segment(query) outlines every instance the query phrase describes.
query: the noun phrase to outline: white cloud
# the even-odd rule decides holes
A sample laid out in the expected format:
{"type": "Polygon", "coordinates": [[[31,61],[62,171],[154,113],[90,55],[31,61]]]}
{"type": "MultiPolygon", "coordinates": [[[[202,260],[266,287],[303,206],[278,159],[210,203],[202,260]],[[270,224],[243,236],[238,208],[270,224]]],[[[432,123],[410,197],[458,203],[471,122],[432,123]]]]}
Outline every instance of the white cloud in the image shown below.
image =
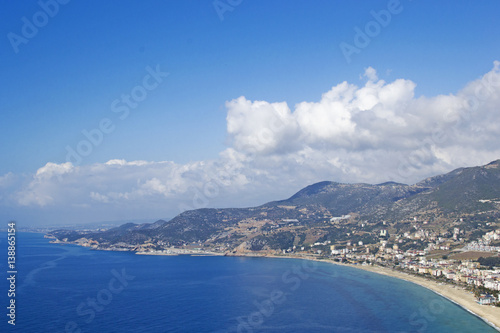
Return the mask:
{"type": "Polygon", "coordinates": [[[368,78],[370,81],[374,81],[378,80],[378,77],[375,69],[370,66],[371,67],[366,68],[365,70],[364,77],[368,78]]]}
{"type": "Polygon", "coordinates": [[[104,203],[108,203],[109,201],[109,200],[108,196],[95,192],[90,192],[90,198],[96,201],[104,203]]]}
{"type": "Polygon", "coordinates": [[[53,163],[49,162],[44,166],[38,169],[36,173],[35,178],[39,180],[44,179],[49,179],[55,176],[59,177],[59,176],[72,172],[74,168],[72,164],[73,163],[68,162],[60,164],[53,163]]]}
{"type": "Polygon", "coordinates": [[[249,101],[245,97],[241,97],[226,103],[228,111],[227,118],[227,131],[233,142],[234,148],[240,151],[256,153],[265,153],[273,151],[280,147],[286,146],[284,143],[294,136],[297,129],[297,124],[291,116],[290,110],[288,106],[285,102],[279,103],[270,103],[263,101],[249,101]]]}
{"type": "Polygon", "coordinates": [[[390,82],[379,79],[375,70],[369,66],[363,75],[368,79],[361,87],[345,82],[339,83],[323,94],[319,100],[299,103],[292,109],[284,102],[250,101],[243,96],[227,102],[227,130],[230,146],[220,154],[219,159],[182,164],[166,161],[160,162],[113,160],[107,162],[75,167],[70,163],[46,163],[22,185],[11,180],[18,177],[8,173],[0,178],[0,200],[6,205],[7,191],[13,191],[16,205],[26,207],[74,207],[84,209],[100,207],[99,214],[119,210],[128,216],[138,218],[151,215],[172,216],[184,209],[208,206],[247,206],[287,197],[304,186],[322,180],[375,183],[390,180],[413,183],[429,176],[452,170],[457,167],[482,164],[500,158],[498,142],[500,131],[500,62],[495,62],[492,70],[480,78],[469,83],[456,94],[414,98],[416,83],[401,78],[390,82]]]}
{"type": "Polygon", "coordinates": [[[76,169],[70,162],[59,164],[49,162],[43,167],[39,168],[27,186],[22,190],[16,193],[17,201],[20,206],[29,206],[34,204],[43,207],[52,204],[57,193],[65,192],[62,190],[69,185],[65,180],[68,180],[70,175],[75,172],[76,169]]]}
{"type": "Polygon", "coordinates": [[[127,166],[143,166],[149,164],[153,162],[141,161],[131,161],[129,162],[123,159],[112,159],[114,160],[110,160],[104,164],[108,165],[127,166]]]}
{"type": "Polygon", "coordinates": [[[15,181],[16,177],[12,172],[7,173],[7,174],[0,176],[0,188],[9,186],[15,181]]]}
{"type": "MultiPolygon", "coordinates": [[[[331,179],[343,179],[347,181],[382,181],[381,177],[389,175],[399,181],[416,182],[422,177],[463,165],[480,164],[500,157],[497,145],[500,128],[500,85],[499,62],[495,62],[493,69],[481,78],[470,83],[455,95],[414,98],[416,84],[409,80],[399,79],[389,83],[379,80],[374,69],[370,67],[364,73],[368,80],[361,88],[343,81],[323,95],[319,102],[300,102],[293,111],[281,103],[286,115],[281,127],[270,136],[274,140],[258,141],[258,133],[263,128],[269,128],[269,120],[275,113],[273,103],[249,101],[241,97],[228,103],[228,124],[236,122],[233,110],[237,110],[238,130],[227,132],[236,141],[259,142],[260,148],[256,152],[265,152],[267,160],[274,159],[274,165],[283,168],[284,157],[277,159],[283,152],[294,155],[295,159],[305,164],[314,164],[316,169],[321,169],[323,162],[335,160],[337,169],[323,175],[331,179]],[[269,106],[256,117],[254,110],[256,104],[269,106]],[[475,160],[467,162],[466,156],[476,156],[475,160]],[[294,133],[285,138],[282,133],[294,133]],[[304,158],[306,151],[310,158],[304,158]]],[[[262,154],[258,154],[254,160],[258,161],[262,154]]],[[[300,172],[295,176],[300,178],[300,172]]]]}

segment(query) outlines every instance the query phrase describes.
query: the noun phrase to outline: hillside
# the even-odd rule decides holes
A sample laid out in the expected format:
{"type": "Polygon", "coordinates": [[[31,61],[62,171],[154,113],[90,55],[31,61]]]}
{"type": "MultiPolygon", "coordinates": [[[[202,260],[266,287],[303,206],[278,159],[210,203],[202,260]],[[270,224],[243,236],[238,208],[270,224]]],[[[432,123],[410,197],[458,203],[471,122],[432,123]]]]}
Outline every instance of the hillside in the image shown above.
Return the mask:
{"type": "Polygon", "coordinates": [[[408,185],[390,182],[375,185],[367,184],[344,184],[325,181],[308,186],[287,199],[267,203],[259,207],[222,209],[208,208],[184,212],[169,221],[158,221],[153,224],[127,224],[102,232],[80,232],[60,230],[54,231],[51,235],[60,241],[71,242],[78,241],[98,248],[139,250],[175,247],[196,247],[218,252],[270,251],[302,247],[321,242],[336,244],[351,241],[376,244],[383,229],[391,234],[411,231],[415,221],[425,222],[425,229],[433,232],[447,234],[458,226],[472,235],[489,229],[478,229],[477,221],[500,222],[500,159],[484,166],[458,169],[446,174],[426,179],[414,185],[408,185]]]}
{"type": "Polygon", "coordinates": [[[428,187],[429,189],[423,191],[417,195],[409,197],[391,207],[391,213],[395,216],[402,218],[409,214],[420,214],[431,211],[448,216],[475,214],[483,212],[498,211],[498,205],[494,202],[500,200],[500,159],[483,166],[457,169],[447,174],[434,177],[425,180],[415,185],[418,187],[428,187]]]}

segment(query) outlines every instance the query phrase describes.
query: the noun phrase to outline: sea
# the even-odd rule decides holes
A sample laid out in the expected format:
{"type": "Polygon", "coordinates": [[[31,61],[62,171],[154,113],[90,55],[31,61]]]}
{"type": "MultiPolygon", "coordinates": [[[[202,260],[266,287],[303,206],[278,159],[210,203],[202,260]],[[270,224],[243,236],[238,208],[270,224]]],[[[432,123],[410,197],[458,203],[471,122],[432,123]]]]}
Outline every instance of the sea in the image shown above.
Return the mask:
{"type": "Polygon", "coordinates": [[[0,271],[3,278],[0,282],[1,332],[197,332],[307,332],[497,332],[492,327],[462,308],[433,292],[409,282],[353,268],[326,263],[295,259],[208,256],[157,256],[139,255],[129,252],[98,251],[73,245],[52,244],[40,233],[17,233],[15,297],[8,297],[10,286],[7,263],[7,233],[0,233],[0,271]],[[11,299],[15,299],[15,325],[9,324],[8,307],[11,299]]]}

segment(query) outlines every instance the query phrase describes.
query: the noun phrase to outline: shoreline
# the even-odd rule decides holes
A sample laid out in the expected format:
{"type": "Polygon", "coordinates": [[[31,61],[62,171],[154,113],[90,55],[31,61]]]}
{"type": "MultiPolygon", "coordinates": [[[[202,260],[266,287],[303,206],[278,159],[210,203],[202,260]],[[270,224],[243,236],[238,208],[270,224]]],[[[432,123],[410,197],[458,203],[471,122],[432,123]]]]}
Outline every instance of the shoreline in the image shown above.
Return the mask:
{"type": "Polygon", "coordinates": [[[429,280],[424,277],[416,276],[379,266],[365,265],[355,265],[339,263],[331,260],[289,256],[267,256],[273,258],[287,258],[308,260],[327,263],[347,267],[364,270],[370,272],[395,278],[416,284],[431,291],[455,304],[471,314],[477,317],[496,330],[500,332],[500,308],[487,305],[481,305],[477,303],[475,298],[471,293],[464,290],[460,286],[455,286],[445,283],[439,284],[435,281],[429,280]]]}
{"type": "Polygon", "coordinates": [[[458,286],[453,286],[447,283],[439,284],[435,281],[429,280],[423,277],[410,275],[406,273],[395,271],[391,269],[378,266],[364,266],[344,265],[379,274],[396,278],[419,285],[447,299],[483,321],[495,329],[500,332],[500,308],[487,305],[481,305],[477,303],[475,297],[469,292],[458,286]]]}

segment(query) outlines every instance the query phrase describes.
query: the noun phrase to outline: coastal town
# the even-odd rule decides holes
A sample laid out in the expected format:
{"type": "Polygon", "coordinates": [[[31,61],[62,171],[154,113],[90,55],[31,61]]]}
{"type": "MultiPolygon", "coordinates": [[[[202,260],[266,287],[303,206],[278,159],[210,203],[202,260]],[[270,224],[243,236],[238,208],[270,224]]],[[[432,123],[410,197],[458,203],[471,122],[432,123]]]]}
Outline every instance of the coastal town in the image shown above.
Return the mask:
{"type": "Polygon", "coordinates": [[[449,253],[450,247],[463,241],[458,236],[461,230],[457,230],[451,239],[440,237],[431,236],[420,230],[412,235],[402,235],[406,238],[413,239],[428,240],[426,247],[422,250],[412,250],[402,251],[398,247],[401,237],[394,237],[395,242],[391,244],[386,240],[381,241],[377,253],[371,253],[368,247],[362,251],[362,244],[351,244],[339,250],[335,245],[331,245],[331,258],[338,261],[364,265],[373,264],[395,269],[430,278],[442,282],[458,285],[475,292],[478,304],[500,306],[500,246],[492,246],[491,243],[500,241],[500,229],[485,234],[481,239],[465,244],[451,256],[441,254],[449,253]],[[494,258],[492,266],[483,265],[485,260],[477,261],[486,257],[494,258]]]}

